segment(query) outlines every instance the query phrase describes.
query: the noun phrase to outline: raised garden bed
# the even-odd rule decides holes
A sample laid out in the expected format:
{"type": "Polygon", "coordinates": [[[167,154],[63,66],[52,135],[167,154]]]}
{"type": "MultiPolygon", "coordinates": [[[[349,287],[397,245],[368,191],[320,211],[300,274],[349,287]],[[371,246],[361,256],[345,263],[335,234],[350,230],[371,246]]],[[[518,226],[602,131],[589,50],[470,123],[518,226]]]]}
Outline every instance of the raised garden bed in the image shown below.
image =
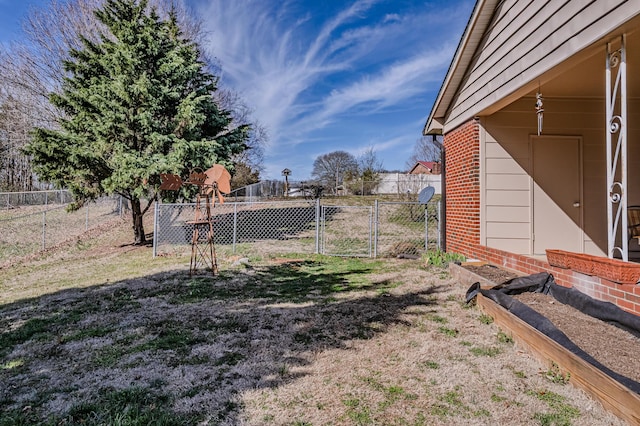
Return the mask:
{"type": "MultiPolygon", "coordinates": [[[[492,300],[479,294],[476,299],[478,305],[482,311],[494,318],[495,324],[513,337],[515,341],[530,352],[549,368],[555,367],[568,374],[570,383],[583,389],[595,399],[601,402],[604,407],[622,419],[632,424],[640,424],[640,395],[625,386],[601,370],[565,348],[552,339],[513,314],[492,300]]],[[[492,282],[481,274],[488,271],[492,276],[500,276],[490,266],[484,267],[482,270],[451,264],[449,269],[462,285],[470,285],[479,281],[484,288],[495,286],[503,281],[492,282]]],[[[634,363],[633,358],[623,357],[615,354],[606,361],[614,363],[609,368],[616,371],[615,362],[634,363]]],[[[606,328],[611,326],[599,320],[603,328],[601,332],[593,326],[586,328],[582,327],[585,333],[605,333],[610,332],[606,328]]],[[[568,317],[575,316],[575,309],[557,302],[559,308],[566,309],[564,316],[568,317]]],[[[634,344],[640,345],[639,338],[629,335],[634,344]]],[[[577,320],[564,322],[576,324],[576,331],[580,326],[577,320]]],[[[615,350],[617,345],[613,344],[609,347],[615,350]]],[[[505,271],[505,277],[511,272],[505,271]]]]}

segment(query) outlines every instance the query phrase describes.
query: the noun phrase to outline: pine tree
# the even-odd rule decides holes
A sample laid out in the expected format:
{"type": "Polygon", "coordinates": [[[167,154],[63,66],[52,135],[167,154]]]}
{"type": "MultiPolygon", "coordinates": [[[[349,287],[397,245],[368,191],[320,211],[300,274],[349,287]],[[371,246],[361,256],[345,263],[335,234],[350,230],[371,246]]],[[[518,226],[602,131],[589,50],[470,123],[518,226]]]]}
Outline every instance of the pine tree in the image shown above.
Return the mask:
{"type": "Polygon", "coordinates": [[[98,43],[82,38],[83,49],[69,51],[71,59],[63,64],[68,75],[60,92],[51,94],[50,101],[64,112],[57,130],[37,128],[25,152],[30,155],[40,178],[70,190],[74,194],[76,207],[105,194],[119,194],[130,201],[136,245],[146,243],[142,217],[159,194],[159,173],[169,172],[184,176],[197,167],[204,171],[217,162],[231,168],[231,158],[246,149],[248,126],[233,126],[230,112],[217,107],[213,97],[217,87],[217,79],[209,73],[200,58],[199,46],[183,37],[174,14],[162,21],[154,9],[149,10],[146,0],[108,0],[95,16],[110,30],[101,36],[98,43]]]}

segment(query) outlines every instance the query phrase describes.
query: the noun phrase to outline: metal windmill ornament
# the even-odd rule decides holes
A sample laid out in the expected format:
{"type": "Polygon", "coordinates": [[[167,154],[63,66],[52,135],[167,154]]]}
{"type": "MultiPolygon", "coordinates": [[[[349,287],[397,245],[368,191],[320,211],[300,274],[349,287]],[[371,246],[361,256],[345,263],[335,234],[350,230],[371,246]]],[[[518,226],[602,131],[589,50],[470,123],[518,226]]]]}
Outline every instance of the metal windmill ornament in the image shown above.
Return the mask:
{"type": "Polygon", "coordinates": [[[196,201],[194,219],[185,223],[193,227],[192,239],[191,243],[192,247],[190,266],[190,275],[194,274],[200,266],[205,266],[210,269],[213,275],[218,271],[214,240],[213,220],[211,214],[211,209],[215,204],[216,197],[220,203],[224,203],[224,194],[230,193],[231,189],[230,182],[231,176],[224,166],[217,164],[205,171],[195,170],[189,174],[189,178],[184,182],[179,175],[162,173],[160,190],[179,190],[184,184],[195,185],[199,187],[196,201]]]}

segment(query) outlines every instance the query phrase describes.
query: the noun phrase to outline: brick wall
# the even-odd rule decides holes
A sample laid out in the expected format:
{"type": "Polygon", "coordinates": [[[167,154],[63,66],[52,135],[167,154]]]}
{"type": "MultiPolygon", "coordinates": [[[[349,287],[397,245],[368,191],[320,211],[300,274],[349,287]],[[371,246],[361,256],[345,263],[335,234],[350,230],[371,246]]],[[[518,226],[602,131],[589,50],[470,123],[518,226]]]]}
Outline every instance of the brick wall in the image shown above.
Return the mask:
{"type": "Polygon", "coordinates": [[[552,273],[557,283],[567,287],[572,287],[596,299],[611,302],[628,311],[640,316],[640,285],[622,285],[594,276],[585,275],[575,271],[553,267],[543,260],[507,252],[480,245],[480,154],[479,125],[473,120],[444,135],[444,143],[446,154],[446,227],[446,251],[463,254],[467,257],[481,260],[527,275],[544,271],[552,273]]]}
{"type": "Polygon", "coordinates": [[[611,302],[629,312],[640,315],[640,285],[619,284],[596,276],[587,275],[568,269],[559,268],[550,266],[546,261],[522,255],[515,254],[478,245],[474,247],[467,247],[468,252],[462,253],[467,256],[486,261],[492,264],[527,275],[545,271],[552,274],[558,284],[567,287],[572,287],[596,299],[611,302]]]}
{"type": "Polygon", "coordinates": [[[477,246],[480,242],[480,153],[479,124],[473,120],[444,135],[444,144],[446,155],[445,171],[446,175],[446,195],[445,199],[446,213],[446,251],[465,254],[470,247],[477,246]]]}

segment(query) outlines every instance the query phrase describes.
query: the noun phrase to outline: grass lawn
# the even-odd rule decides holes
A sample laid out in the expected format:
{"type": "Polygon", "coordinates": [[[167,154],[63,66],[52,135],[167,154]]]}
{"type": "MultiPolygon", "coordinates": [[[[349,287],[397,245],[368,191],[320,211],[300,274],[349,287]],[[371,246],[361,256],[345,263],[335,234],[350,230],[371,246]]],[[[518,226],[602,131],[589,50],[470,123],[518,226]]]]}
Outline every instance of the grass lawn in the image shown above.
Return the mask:
{"type": "Polygon", "coordinates": [[[443,424],[618,425],[624,424],[565,381],[552,381],[540,365],[476,309],[463,304],[464,291],[442,267],[427,267],[422,260],[343,258],[308,255],[257,255],[254,248],[248,262],[233,265],[237,257],[219,259],[220,274],[214,277],[204,273],[189,277],[189,257],[151,257],[151,248],[125,245],[131,237],[127,223],[0,270],[0,425],[439,425],[443,424]]]}

